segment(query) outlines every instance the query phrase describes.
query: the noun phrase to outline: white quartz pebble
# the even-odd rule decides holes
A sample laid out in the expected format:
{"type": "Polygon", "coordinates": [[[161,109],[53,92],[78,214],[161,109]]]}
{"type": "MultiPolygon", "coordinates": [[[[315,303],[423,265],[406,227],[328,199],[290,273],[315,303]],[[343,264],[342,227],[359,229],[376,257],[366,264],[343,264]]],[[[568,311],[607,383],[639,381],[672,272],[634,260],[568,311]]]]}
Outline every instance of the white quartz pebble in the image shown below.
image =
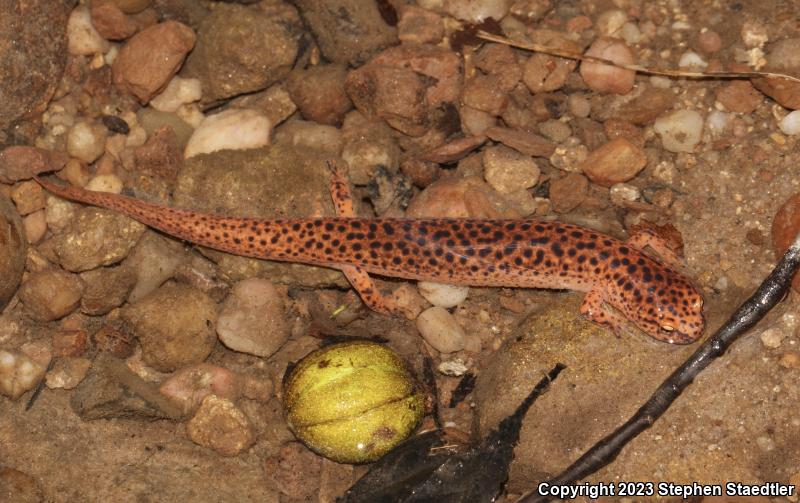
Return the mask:
{"type": "Polygon", "coordinates": [[[654,129],[661,137],[663,147],[670,152],[692,152],[694,148],[701,140],[704,121],[702,115],[696,111],[690,110],[679,110],[659,117],[655,122],[654,129]]]}
{"type": "Polygon", "coordinates": [[[69,155],[87,163],[92,163],[102,155],[105,149],[105,143],[107,136],[107,132],[106,128],[98,124],[91,124],[82,121],[75,124],[70,130],[67,137],[67,150],[69,155]]]}
{"type": "Polygon", "coordinates": [[[422,312],[416,320],[416,326],[423,338],[435,349],[441,353],[450,353],[462,350],[466,345],[466,335],[463,329],[449,312],[445,309],[441,307],[432,307],[422,312]]]}
{"type": "Polygon", "coordinates": [[[158,95],[152,99],[149,103],[154,109],[164,112],[176,112],[182,105],[198,101],[202,96],[202,91],[200,79],[184,78],[175,75],[165,89],[158,95]]]}
{"type": "Polygon", "coordinates": [[[77,56],[89,56],[100,53],[104,53],[109,50],[110,44],[96,30],[92,24],[89,9],[84,4],[75,8],[70,15],[67,25],[68,53],[77,56]]]}
{"type": "Polygon", "coordinates": [[[784,134],[789,135],[795,135],[800,134],[800,110],[795,110],[784,117],[779,123],[779,127],[784,134]]]}
{"type": "Polygon", "coordinates": [[[225,149],[234,150],[242,150],[262,147],[270,144],[270,137],[273,125],[269,118],[263,113],[248,109],[231,109],[216,114],[207,116],[200,124],[189,139],[184,152],[184,157],[188,158],[201,154],[225,149]]]}
{"type": "Polygon", "coordinates": [[[426,300],[435,306],[445,308],[449,308],[457,306],[465,300],[469,291],[469,287],[443,284],[434,282],[420,281],[418,287],[421,294],[426,300]]]}

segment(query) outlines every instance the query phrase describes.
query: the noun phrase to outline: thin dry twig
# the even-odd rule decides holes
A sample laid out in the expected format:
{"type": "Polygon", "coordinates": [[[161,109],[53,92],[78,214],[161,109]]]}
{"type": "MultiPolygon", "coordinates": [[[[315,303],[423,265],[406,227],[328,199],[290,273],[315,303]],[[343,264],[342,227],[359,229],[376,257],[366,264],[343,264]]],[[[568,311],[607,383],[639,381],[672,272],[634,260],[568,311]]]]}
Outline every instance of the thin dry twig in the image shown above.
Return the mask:
{"type": "MultiPolygon", "coordinates": [[[[710,337],[679,367],[663,382],[631,418],[609,435],[602,439],[560,474],[546,482],[552,486],[557,486],[573,484],[612,462],[626,445],[663,415],[695,377],[717,358],[723,355],[732,344],[758,322],[787,295],[791,286],[792,277],[800,264],[800,233],[770,274],[751,297],[744,302],[718,330],[710,337]]],[[[553,497],[540,495],[538,487],[520,498],[517,503],[530,503],[548,501],[553,497]]]]}
{"type": "Polygon", "coordinates": [[[570,59],[609,65],[645,74],[679,78],[722,78],[726,79],[737,78],[752,78],[756,77],[784,79],[800,83],[800,78],[782,73],[763,71],[727,72],[698,72],[678,70],[659,70],[647,68],[639,65],[618,63],[604,58],[579,54],[565,50],[528,42],[517,41],[481,30],[477,32],[476,36],[481,39],[539,53],[570,59]]]}

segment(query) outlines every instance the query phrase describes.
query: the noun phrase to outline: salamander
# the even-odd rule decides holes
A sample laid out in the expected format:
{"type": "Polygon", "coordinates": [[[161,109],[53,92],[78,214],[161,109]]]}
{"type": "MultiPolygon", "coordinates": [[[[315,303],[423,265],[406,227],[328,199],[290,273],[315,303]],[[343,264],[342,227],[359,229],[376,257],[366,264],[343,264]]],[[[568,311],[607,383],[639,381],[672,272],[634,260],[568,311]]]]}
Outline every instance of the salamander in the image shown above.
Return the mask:
{"type": "Polygon", "coordinates": [[[121,195],[61,186],[36,178],[45,189],[60,197],[121,212],[149,226],[192,243],[241,256],[330,267],[341,270],[369,307],[384,314],[400,311],[390,296],[382,295],[368,274],[460,285],[556,289],[586,292],[580,311],[594,322],[604,324],[618,332],[628,321],[655,339],[683,345],[697,340],[704,330],[703,298],[689,279],[675,269],[676,256],[655,233],[644,231],[631,236],[626,242],[590,229],[565,223],[522,219],[384,218],[356,218],[345,174],[333,166],[331,188],[338,218],[267,219],[213,215],[150,203],[121,195]],[[647,245],[660,254],[660,259],[644,250],[647,245]]]}

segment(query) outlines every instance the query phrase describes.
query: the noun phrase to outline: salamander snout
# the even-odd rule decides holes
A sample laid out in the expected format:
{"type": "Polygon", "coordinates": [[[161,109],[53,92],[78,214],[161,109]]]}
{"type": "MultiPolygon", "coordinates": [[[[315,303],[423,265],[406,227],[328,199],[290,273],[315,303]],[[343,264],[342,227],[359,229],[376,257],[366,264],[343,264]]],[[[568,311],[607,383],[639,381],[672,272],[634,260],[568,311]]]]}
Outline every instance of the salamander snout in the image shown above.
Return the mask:
{"type": "Polygon", "coordinates": [[[649,322],[649,333],[656,339],[675,344],[688,344],[694,342],[702,335],[705,325],[703,313],[703,299],[699,292],[687,282],[685,285],[681,285],[679,294],[672,296],[661,296],[655,299],[655,311],[649,322]]]}

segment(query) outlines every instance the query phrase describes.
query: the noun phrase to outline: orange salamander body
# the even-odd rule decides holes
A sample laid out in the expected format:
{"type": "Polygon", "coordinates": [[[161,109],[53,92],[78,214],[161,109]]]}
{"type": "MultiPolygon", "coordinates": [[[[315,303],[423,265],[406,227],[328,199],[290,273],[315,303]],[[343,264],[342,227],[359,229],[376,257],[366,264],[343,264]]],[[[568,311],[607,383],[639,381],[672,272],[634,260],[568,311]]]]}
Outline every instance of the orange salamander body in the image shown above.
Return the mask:
{"type": "Polygon", "coordinates": [[[643,233],[624,242],[596,231],[564,223],[529,220],[355,218],[348,186],[341,173],[333,169],[332,193],[339,218],[267,219],[217,216],[158,205],[119,195],[56,185],[37,179],[48,191],[64,198],[118,211],[151,227],[196,244],[242,256],[331,267],[342,270],[370,308],[387,314],[397,311],[390,298],[382,296],[367,273],[391,277],[475,286],[568,289],[587,292],[580,310],[593,321],[608,325],[616,331],[628,320],[652,337],[666,342],[683,344],[695,341],[703,332],[702,296],[687,278],[642,250],[647,244],[669,259],[668,250],[655,234],[643,233]]]}

